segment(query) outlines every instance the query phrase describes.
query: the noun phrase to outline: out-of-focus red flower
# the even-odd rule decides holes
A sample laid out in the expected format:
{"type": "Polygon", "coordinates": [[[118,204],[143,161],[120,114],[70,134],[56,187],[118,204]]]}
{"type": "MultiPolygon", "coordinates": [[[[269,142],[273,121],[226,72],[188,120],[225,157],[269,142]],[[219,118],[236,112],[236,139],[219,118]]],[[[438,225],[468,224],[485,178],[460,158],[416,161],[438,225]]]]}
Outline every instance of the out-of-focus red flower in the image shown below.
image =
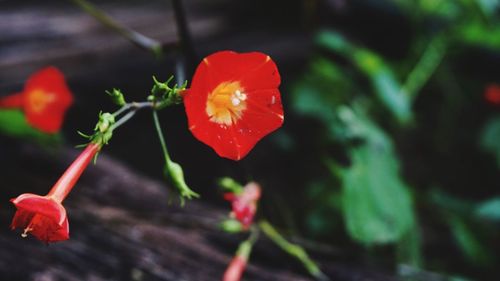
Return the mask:
{"type": "Polygon", "coordinates": [[[236,219],[242,224],[244,229],[248,229],[253,222],[253,219],[257,211],[257,203],[260,198],[261,194],[261,189],[259,185],[254,182],[250,182],[245,186],[240,194],[230,193],[223,194],[225,199],[231,202],[232,206],[232,215],[236,219]]]}
{"type": "Polygon", "coordinates": [[[237,255],[232,259],[232,260],[225,272],[223,277],[223,281],[239,281],[246,267],[247,261],[243,256],[237,255]]]}
{"type": "Polygon", "coordinates": [[[496,84],[490,84],[486,89],[484,95],[486,100],[490,103],[496,105],[500,105],[500,86],[496,84]]]}
{"type": "Polygon", "coordinates": [[[190,88],[183,93],[184,102],[190,130],[196,138],[213,148],[219,156],[235,160],[239,160],[248,154],[259,140],[281,126],[283,122],[283,112],[279,90],[280,78],[276,65],[270,57],[260,52],[240,53],[229,51],[221,51],[206,57],[197,68],[190,88]]]}
{"type": "Polygon", "coordinates": [[[65,208],[62,206],[62,202],[66,197],[74,186],[82,173],[95,155],[100,149],[100,145],[91,143],[85,149],[70,166],[52,188],[46,196],[41,196],[27,193],[19,196],[11,201],[17,209],[16,213],[11,224],[12,229],[20,228],[24,229],[22,236],[26,237],[29,233],[38,239],[47,243],[60,241],[69,239],[69,226],[65,208]]]}
{"type": "Polygon", "coordinates": [[[0,99],[0,107],[7,108],[20,108],[24,111],[28,123],[41,131],[48,133],[55,133],[59,131],[63,122],[65,113],[73,101],[72,95],[66,83],[63,74],[57,68],[50,66],[39,71],[30,76],[25,85],[23,91],[0,99]]]}

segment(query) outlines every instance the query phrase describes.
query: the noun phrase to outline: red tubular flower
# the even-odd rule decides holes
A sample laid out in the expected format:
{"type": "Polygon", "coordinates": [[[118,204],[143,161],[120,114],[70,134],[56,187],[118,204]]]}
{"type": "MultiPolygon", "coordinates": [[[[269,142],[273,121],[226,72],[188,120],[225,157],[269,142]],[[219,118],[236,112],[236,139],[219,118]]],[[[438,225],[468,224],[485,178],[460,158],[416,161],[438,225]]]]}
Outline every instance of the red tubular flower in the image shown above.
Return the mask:
{"type": "Polygon", "coordinates": [[[241,194],[227,193],[224,196],[224,198],[232,203],[232,215],[236,219],[242,224],[244,229],[248,229],[252,223],[257,210],[257,203],[260,198],[261,194],[261,189],[259,185],[254,182],[250,182],[243,188],[243,192],[241,194]]]}
{"type": "Polygon", "coordinates": [[[100,149],[100,144],[90,143],[86,148],[70,166],[52,188],[46,196],[42,196],[26,193],[10,201],[18,208],[11,224],[11,229],[21,228],[25,229],[22,235],[25,238],[29,233],[38,239],[47,243],[60,241],[69,239],[69,226],[65,208],[62,205],[62,203],[94,156],[100,149]]]}
{"type": "Polygon", "coordinates": [[[239,160],[248,154],[259,140],[281,126],[283,122],[283,112],[279,90],[280,76],[276,66],[272,59],[263,53],[255,52],[241,54],[230,51],[221,51],[206,57],[197,68],[190,88],[183,94],[184,102],[190,130],[197,139],[212,147],[219,156],[235,160],[239,160]]]}
{"type": "Polygon", "coordinates": [[[500,105],[500,86],[496,84],[490,84],[486,89],[484,95],[486,100],[490,103],[496,105],[500,105]]]}
{"type": "Polygon", "coordinates": [[[73,101],[72,95],[65,81],[63,74],[56,67],[47,67],[31,75],[26,83],[23,92],[14,94],[0,99],[0,107],[9,108],[22,108],[25,113],[28,123],[40,130],[47,133],[55,133],[60,130],[66,111],[73,101]]]}
{"type": "Polygon", "coordinates": [[[246,267],[247,261],[243,256],[237,255],[232,259],[232,260],[225,272],[223,277],[223,281],[239,281],[246,267]]]}

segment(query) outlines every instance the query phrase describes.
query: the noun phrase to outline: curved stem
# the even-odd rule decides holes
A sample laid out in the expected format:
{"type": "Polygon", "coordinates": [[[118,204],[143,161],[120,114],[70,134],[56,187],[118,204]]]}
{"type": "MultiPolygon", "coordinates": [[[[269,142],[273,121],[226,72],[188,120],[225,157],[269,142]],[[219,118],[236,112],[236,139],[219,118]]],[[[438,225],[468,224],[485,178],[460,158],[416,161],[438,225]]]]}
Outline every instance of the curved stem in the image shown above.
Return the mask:
{"type": "Polygon", "coordinates": [[[174,15],[176,22],[178,34],[180,41],[181,51],[186,55],[187,59],[188,67],[188,71],[191,72],[191,69],[196,58],[195,51],[193,47],[192,40],[186,18],[185,11],[182,1],[184,0],[173,0],[174,15]]]}
{"type": "Polygon", "coordinates": [[[433,38],[425,50],[417,63],[413,69],[408,75],[406,80],[402,87],[402,91],[407,93],[409,99],[413,102],[416,98],[420,91],[425,85],[439,66],[443,60],[446,54],[447,49],[446,42],[441,35],[433,38]]]}
{"type": "Polygon", "coordinates": [[[171,161],[163,134],[159,120],[158,115],[156,110],[153,110],[153,117],[155,126],[162,149],[167,166],[171,161]]]}
{"type": "Polygon", "coordinates": [[[275,243],[279,247],[287,253],[300,261],[311,275],[315,277],[318,281],[319,280],[325,281],[329,279],[320,269],[316,263],[311,259],[303,248],[296,244],[291,243],[284,238],[269,222],[265,220],[261,220],[258,224],[259,227],[265,235],[275,243]]]}
{"type": "Polygon", "coordinates": [[[111,114],[115,117],[119,116],[119,115],[128,110],[132,109],[135,111],[139,110],[140,109],[149,107],[153,108],[154,106],[155,105],[151,102],[132,102],[124,105],[118,110],[111,114]]]}
{"type": "Polygon", "coordinates": [[[119,127],[130,119],[134,116],[137,110],[134,110],[129,112],[121,118],[112,126],[111,130],[113,130],[119,127]]]}
{"type": "Polygon", "coordinates": [[[163,54],[162,44],[158,41],[128,28],[122,25],[117,22],[112,18],[89,2],[85,0],[70,0],[101,23],[107,27],[118,33],[136,45],[142,48],[152,52],[159,57],[163,54]]]}

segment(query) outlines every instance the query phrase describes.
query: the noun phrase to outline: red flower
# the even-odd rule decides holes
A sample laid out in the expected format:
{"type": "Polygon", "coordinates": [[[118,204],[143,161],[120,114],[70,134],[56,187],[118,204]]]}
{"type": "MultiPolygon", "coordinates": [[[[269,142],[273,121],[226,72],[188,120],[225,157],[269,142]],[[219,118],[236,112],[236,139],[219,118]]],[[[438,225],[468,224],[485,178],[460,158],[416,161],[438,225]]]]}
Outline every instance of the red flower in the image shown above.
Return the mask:
{"type": "Polygon", "coordinates": [[[87,147],[70,166],[52,188],[46,196],[41,196],[27,193],[19,196],[11,201],[16,207],[17,211],[13,219],[11,226],[12,229],[21,228],[25,229],[22,235],[25,238],[29,233],[38,239],[47,243],[60,241],[69,239],[69,226],[65,209],[62,205],[62,202],[74,186],[78,179],[95,155],[100,149],[100,145],[91,143],[87,147]]]}
{"type": "Polygon", "coordinates": [[[61,127],[65,113],[73,101],[72,95],[66,84],[63,74],[56,67],[46,67],[32,75],[26,82],[23,92],[14,94],[0,99],[0,107],[9,108],[22,108],[26,116],[28,123],[40,130],[47,133],[55,133],[59,131],[61,127]]]}
{"type": "Polygon", "coordinates": [[[10,201],[16,206],[17,210],[11,225],[11,229],[20,228],[24,229],[22,236],[25,237],[29,233],[44,242],[55,242],[69,239],[69,227],[65,209],[61,204],[61,203],[48,196],[41,196],[33,194],[23,194],[10,201]]]}
{"type": "Polygon", "coordinates": [[[236,219],[242,224],[244,229],[248,229],[252,223],[257,210],[257,203],[260,198],[261,194],[261,189],[259,185],[254,182],[249,182],[243,189],[242,193],[238,194],[232,193],[225,193],[224,198],[232,203],[232,215],[236,219]]]}
{"type": "Polygon", "coordinates": [[[244,257],[240,255],[236,255],[231,262],[225,272],[223,277],[223,281],[239,281],[246,267],[247,261],[244,257]]]}
{"type": "Polygon", "coordinates": [[[486,89],[484,95],[486,100],[490,103],[496,105],[500,105],[500,86],[496,84],[490,84],[486,89]]]}
{"type": "Polygon", "coordinates": [[[257,52],[245,53],[240,54],[232,51],[221,51],[213,54],[205,58],[198,66],[192,81],[191,88],[184,93],[184,102],[189,124],[189,128],[196,138],[213,148],[219,156],[234,160],[238,160],[244,157],[255,145],[261,138],[280,127],[283,122],[283,112],[279,90],[280,78],[276,65],[270,57],[262,53],[257,52]]]}

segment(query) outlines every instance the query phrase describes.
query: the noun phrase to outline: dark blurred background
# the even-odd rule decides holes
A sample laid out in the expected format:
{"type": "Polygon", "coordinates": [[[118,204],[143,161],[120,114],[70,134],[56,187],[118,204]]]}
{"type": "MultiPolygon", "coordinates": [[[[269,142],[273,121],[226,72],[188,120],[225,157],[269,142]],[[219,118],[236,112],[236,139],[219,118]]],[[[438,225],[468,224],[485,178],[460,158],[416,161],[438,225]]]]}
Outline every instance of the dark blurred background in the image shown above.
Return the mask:
{"type": "MultiPolygon", "coordinates": [[[[104,90],[120,88],[129,100],[144,100],[152,86],[152,75],[164,81],[171,75],[189,80],[196,65],[205,56],[219,50],[260,51],[269,54],[278,65],[282,79],[281,91],[285,113],[285,126],[260,142],[244,160],[236,162],[219,158],[209,147],[196,140],[188,130],[183,106],[163,110],[161,117],[172,158],[183,166],[188,184],[202,195],[202,201],[218,208],[227,208],[216,185],[217,178],[229,176],[243,182],[254,180],[262,184],[264,191],[260,215],[269,219],[287,234],[309,245],[328,245],[335,250],[319,252],[327,260],[359,264],[409,280],[498,280],[500,209],[499,185],[500,181],[500,105],[485,98],[485,88],[500,82],[500,49],[499,0],[368,0],[182,1],[190,39],[177,46],[179,36],[172,1],[91,1],[98,7],[127,27],[164,43],[164,54],[160,57],[136,46],[68,1],[8,1],[0,1],[0,96],[19,91],[29,74],[47,65],[55,65],[65,73],[76,100],[65,121],[62,136],[66,145],[71,146],[85,142],[75,131],[91,132],[100,111],[113,111],[117,108],[105,95],[104,90]]],[[[104,152],[141,174],[161,180],[162,155],[149,112],[140,112],[134,119],[118,130],[104,152]]],[[[23,143],[47,143],[42,139],[5,134],[1,139],[0,154],[23,143]]],[[[4,198],[30,190],[20,190],[4,198]]]]}

